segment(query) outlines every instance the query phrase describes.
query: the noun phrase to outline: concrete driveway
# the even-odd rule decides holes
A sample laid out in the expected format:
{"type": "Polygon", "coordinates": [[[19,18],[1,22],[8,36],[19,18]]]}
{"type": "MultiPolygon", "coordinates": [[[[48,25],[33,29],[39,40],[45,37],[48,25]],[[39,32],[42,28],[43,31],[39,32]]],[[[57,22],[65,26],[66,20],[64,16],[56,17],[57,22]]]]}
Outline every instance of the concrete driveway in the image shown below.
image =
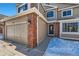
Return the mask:
{"type": "Polygon", "coordinates": [[[16,48],[16,46],[8,42],[4,41],[4,37],[0,32],[0,56],[25,56],[25,55],[15,50],[16,48]]]}
{"type": "MultiPolygon", "coordinates": [[[[43,40],[45,41],[43,41],[36,47],[32,49],[28,48],[26,45],[15,42],[14,41],[6,40],[5,41],[12,44],[16,46],[16,51],[17,51],[25,55],[32,56],[40,56],[44,55],[44,53],[46,50],[48,46],[49,42],[51,38],[49,37],[45,37],[47,38],[43,40]]],[[[0,40],[3,40],[4,38],[4,37],[1,33],[0,35],[0,40]]]]}

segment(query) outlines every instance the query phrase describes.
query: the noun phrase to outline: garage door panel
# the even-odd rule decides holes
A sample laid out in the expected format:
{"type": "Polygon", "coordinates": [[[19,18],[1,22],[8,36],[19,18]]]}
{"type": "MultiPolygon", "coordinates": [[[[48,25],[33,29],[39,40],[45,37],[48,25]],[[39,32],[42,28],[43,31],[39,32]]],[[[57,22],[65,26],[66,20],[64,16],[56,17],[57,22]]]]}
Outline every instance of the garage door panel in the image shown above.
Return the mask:
{"type": "Polygon", "coordinates": [[[15,25],[15,40],[19,42],[20,40],[19,41],[20,37],[20,26],[19,25],[15,25]]]}
{"type": "Polygon", "coordinates": [[[12,40],[16,41],[20,43],[27,44],[28,42],[27,43],[28,38],[27,40],[28,31],[28,27],[27,23],[20,23],[22,24],[9,25],[7,25],[7,37],[12,40]]]}
{"type": "Polygon", "coordinates": [[[28,33],[27,28],[27,24],[26,23],[24,24],[19,24],[18,27],[20,26],[20,32],[19,30],[20,34],[20,39],[19,40],[24,43],[26,44],[27,42],[27,34],[28,36],[27,31],[28,33]]]}
{"type": "Polygon", "coordinates": [[[7,27],[7,38],[12,40],[13,38],[14,40],[14,25],[10,25],[8,26],[7,27]]]}

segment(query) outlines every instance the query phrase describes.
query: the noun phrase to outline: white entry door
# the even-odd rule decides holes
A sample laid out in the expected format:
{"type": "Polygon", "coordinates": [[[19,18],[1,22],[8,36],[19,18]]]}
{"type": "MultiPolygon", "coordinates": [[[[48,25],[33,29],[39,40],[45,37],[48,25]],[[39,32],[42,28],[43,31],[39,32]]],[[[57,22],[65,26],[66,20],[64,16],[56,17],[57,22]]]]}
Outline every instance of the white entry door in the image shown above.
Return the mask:
{"type": "Polygon", "coordinates": [[[13,40],[14,38],[14,25],[9,25],[6,27],[6,31],[7,37],[8,39],[13,40]]]}

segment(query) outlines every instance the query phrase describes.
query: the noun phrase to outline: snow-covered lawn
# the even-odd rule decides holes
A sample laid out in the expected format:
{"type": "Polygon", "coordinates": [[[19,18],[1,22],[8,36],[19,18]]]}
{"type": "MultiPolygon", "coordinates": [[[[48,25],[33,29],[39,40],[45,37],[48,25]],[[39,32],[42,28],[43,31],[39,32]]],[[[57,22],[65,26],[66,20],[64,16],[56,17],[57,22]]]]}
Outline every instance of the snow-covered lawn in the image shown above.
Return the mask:
{"type": "Polygon", "coordinates": [[[3,33],[2,35],[0,32],[0,40],[4,39],[3,33]]]}
{"type": "Polygon", "coordinates": [[[74,56],[78,56],[79,54],[79,41],[65,40],[58,38],[52,38],[49,44],[47,49],[46,50],[44,54],[46,56],[70,56],[68,55],[74,56]]]}

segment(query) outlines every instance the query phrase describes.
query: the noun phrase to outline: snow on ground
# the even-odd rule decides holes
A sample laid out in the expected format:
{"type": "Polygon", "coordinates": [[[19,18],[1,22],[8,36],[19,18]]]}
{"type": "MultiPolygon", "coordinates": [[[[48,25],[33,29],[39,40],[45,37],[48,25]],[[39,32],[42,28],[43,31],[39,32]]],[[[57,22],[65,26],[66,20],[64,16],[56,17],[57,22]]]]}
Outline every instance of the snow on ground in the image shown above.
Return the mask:
{"type": "Polygon", "coordinates": [[[46,50],[44,54],[46,56],[53,56],[51,55],[56,56],[78,56],[79,54],[79,41],[66,40],[57,38],[52,38],[49,44],[47,49],[46,50]]]}
{"type": "Polygon", "coordinates": [[[0,39],[1,41],[4,37],[3,34],[0,33],[0,39]]]}

